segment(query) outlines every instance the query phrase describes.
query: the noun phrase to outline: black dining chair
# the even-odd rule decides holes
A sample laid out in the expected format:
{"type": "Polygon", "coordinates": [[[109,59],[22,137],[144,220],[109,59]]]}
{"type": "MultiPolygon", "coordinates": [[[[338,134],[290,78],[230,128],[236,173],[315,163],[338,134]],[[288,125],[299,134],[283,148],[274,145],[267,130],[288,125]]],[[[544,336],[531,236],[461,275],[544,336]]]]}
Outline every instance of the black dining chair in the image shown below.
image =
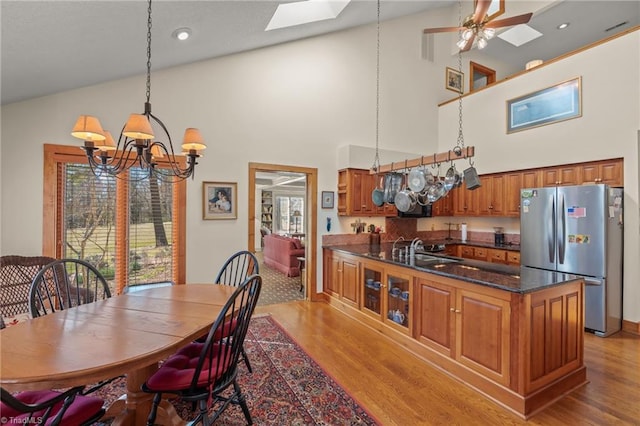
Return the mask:
{"type": "MultiPolygon", "coordinates": [[[[29,301],[31,317],[35,318],[77,306],[109,298],[111,294],[108,284],[102,274],[92,265],[86,261],[78,259],[58,259],[48,264],[40,270],[32,282],[29,293],[29,301]]],[[[83,394],[92,393],[122,376],[118,376],[95,383],[84,390],[83,394]]]]}
{"type": "Polygon", "coordinates": [[[76,259],[60,259],[47,264],[35,277],[30,287],[29,296],[30,312],[33,318],[88,303],[109,298],[111,294],[108,284],[100,272],[92,265],[84,260],[76,259]]]}
{"type": "Polygon", "coordinates": [[[104,400],[96,397],[89,397],[81,395],[84,386],[78,386],[62,392],[49,390],[25,391],[13,395],[4,388],[0,388],[0,411],[2,419],[2,424],[16,424],[25,425],[34,424],[52,426],[78,425],[82,426],[94,424],[105,414],[104,400]]]}
{"type": "Polygon", "coordinates": [[[175,394],[185,401],[197,404],[197,414],[190,424],[211,425],[230,404],[237,404],[241,407],[248,424],[253,424],[246,400],[237,381],[238,362],[250,321],[260,293],[262,282],[260,275],[252,275],[240,284],[219,313],[204,342],[194,342],[182,348],[163,362],[160,368],[141,386],[144,392],[155,394],[147,425],[152,426],[155,421],[158,407],[164,394],[175,394]],[[215,406],[215,411],[210,415],[208,410],[215,406]],[[223,392],[230,388],[234,389],[230,392],[223,392]]]}
{"type": "MultiPolygon", "coordinates": [[[[233,286],[237,286],[244,282],[248,276],[259,274],[259,264],[255,254],[245,250],[237,252],[227,259],[225,263],[221,268],[216,277],[214,283],[217,284],[223,284],[233,286]]],[[[244,347],[241,348],[241,356],[239,360],[244,362],[249,372],[253,372],[252,368],[244,347]]]]}

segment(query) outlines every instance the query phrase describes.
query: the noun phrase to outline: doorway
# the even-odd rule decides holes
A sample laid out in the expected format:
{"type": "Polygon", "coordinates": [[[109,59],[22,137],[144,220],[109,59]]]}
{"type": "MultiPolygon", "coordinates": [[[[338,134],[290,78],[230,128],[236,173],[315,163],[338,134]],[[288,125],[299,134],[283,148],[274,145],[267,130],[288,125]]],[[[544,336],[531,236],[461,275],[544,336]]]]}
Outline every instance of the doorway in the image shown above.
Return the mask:
{"type": "MultiPolygon", "coordinates": [[[[311,168],[283,165],[259,163],[249,163],[248,213],[248,251],[255,252],[261,240],[259,236],[262,223],[262,209],[259,214],[257,208],[262,206],[262,199],[257,197],[259,180],[258,176],[262,173],[290,174],[298,175],[305,181],[304,192],[304,209],[294,209],[279,219],[283,221],[275,226],[287,226],[288,219],[298,226],[298,232],[303,225],[305,247],[304,266],[301,277],[303,285],[303,291],[306,299],[316,300],[318,296],[316,280],[317,256],[317,168],[311,168]]],[[[292,206],[297,205],[295,200],[289,200],[292,206]]]]}
{"type": "Polygon", "coordinates": [[[469,87],[471,92],[481,89],[496,82],[496,71],[492,69],[477,63],[470,61],[470,83],[469,87]]]}

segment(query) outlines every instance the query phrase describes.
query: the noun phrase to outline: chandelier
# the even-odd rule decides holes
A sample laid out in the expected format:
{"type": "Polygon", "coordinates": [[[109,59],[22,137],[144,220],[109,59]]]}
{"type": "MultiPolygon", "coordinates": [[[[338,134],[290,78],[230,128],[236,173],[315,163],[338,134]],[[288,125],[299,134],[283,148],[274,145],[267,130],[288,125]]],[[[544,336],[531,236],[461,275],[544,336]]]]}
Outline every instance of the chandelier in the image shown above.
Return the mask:
{"type": "Polygon", "coordinates": [[[151,12],[151,0],[148,0],[147,36],[147,49],[146,100],[143,114],[131,114],[123,128],[116,144],[109,131],[104,131],[97,117],[86,115],[80,115],[73,128],[71,135],[84,141],[83,149],[85,150],[91,169],[96,176],[106,174],[125,179],[137,180],[153,176],[169,181],[177,181],[192,177],[201,151],[206,147],[199,130],[194,128],[186,128],[180,153],[176,153],[169,133],[164,123],[151,112],[150,96],[151,92],[151,29],[152,25],[151,12]],[[134,166],[146,171],[142,175],[136,174],[135,178],[124,173],[134,166]],[[154,128],[162,135],[157,137],[154,128]],[[186,163],[181,159],[186,155],[186,163]]]}

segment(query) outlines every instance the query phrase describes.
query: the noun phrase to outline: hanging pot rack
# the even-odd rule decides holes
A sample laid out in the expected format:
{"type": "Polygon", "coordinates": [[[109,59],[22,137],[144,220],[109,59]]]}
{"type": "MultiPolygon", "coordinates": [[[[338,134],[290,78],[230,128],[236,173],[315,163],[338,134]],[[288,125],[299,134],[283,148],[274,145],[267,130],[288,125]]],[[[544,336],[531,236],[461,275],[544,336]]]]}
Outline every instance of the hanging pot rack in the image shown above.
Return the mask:
{"type": "Polygon", "coordinates": [[[446,151],[448,152],[435,153],[431,155],[426,155],[409,160],[406,160],[383,165],[379,166],[377,169],[370,169],[370,174],[384,173],[391,172],[398,170],[402,170],[423,165],[437,164],[457,160],[469,158],[473,157],[475,153],[475,149],[472,145],[467,147],[461,148],[461,152],[459,156],[452,150],[446,151]]]}

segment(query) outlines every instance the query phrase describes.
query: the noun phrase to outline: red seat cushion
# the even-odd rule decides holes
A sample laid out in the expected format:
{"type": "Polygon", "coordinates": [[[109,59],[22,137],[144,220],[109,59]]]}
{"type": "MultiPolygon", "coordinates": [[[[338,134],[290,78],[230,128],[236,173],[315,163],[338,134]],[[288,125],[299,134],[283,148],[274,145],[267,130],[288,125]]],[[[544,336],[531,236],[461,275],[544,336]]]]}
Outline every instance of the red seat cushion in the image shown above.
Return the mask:
{"type": "MultiPolygon", "coordinates": [[[[66,425],[78,425],[85,422],[99,412],[102,408],[104,402],[100,398],[77,395],[72,404],[67,410],[63,416],[61,424],[66,425]]],[[[25,404],[36,404],[43,403],[61,394],[55,391],[43,390],[45,391],[24,391],[13,396],[25,404]]],[[[4,403],[0,403],[0,409],[3,419],[7,418],[9,424],[28,424],[27,418],[29,417],[29,413],[23,413],[13,409],[4,403]]],[[[44,425],[50,425],[53,419],[62,407],[64,401],[61,401],[54,406],[49,419],[44,425]]],[[[43,416],[45,409],[32,413],[32,421],[43,416]]]]}
{"type": "MultiPolygon", "coordinates": [[[[149,389],[156,391],[181,390],[187,390],[191,385],[204,344],[199,342],[194,342],[182,348],[164,362],[157,372],[148,379],[146,384],[149,389]]],[[[225,348],[221,350],[220,345],[214,344],[212,349],[214,354],[211,364],[206,359],[198,379],[198,386],[205,386],[209,384],[210,369],[212,381],[214,380],[225,372],[231,361],[230,351],[230,347],[226,347],[227,355],[223,362],[218,362],[218,355],[224,355],[225,348]]]]}

